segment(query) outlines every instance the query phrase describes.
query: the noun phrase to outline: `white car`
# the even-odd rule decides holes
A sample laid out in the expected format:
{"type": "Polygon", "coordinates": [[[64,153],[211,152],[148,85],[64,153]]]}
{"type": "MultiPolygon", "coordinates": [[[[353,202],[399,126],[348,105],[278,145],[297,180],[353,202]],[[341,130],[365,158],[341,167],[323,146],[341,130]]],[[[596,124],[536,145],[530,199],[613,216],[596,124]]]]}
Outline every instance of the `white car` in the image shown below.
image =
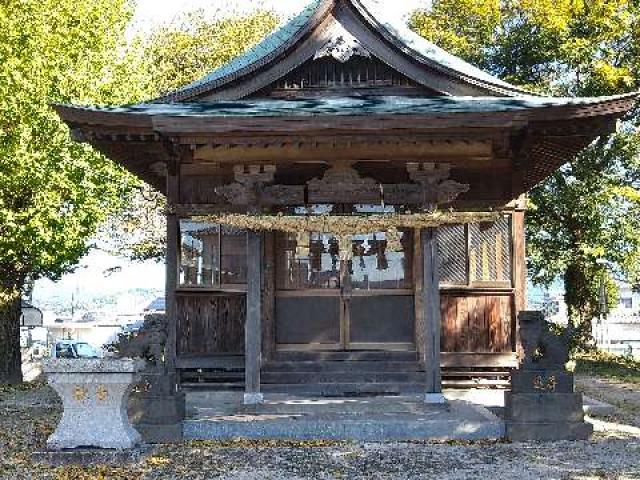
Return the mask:
{"type": "Polygon", "coordinates": [[[89,344],[85,342],[74,340],[57,340],[51,349],[51,358],[80,359],[84,359],[101,358],[102,354],[89,344]]]}

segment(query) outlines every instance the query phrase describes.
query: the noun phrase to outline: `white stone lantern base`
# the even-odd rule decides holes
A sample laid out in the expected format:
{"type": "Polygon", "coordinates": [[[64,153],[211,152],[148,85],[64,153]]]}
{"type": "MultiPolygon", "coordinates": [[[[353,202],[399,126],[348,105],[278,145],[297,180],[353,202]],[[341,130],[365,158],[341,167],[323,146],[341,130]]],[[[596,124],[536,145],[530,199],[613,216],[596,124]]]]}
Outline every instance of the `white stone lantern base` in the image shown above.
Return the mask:
{"type": "Polygon", "coordinates": [[[109,449],[126,449],[133,448],[141,442],[140,434],[131,425],[127,413],[128,397],[140,377],[140,373],[145,367],[144,360],[124,359],[57,359],[43,362],[43,370],[47,375],[48,381],[62,399],[64,409],[62,417],[57,428],[47,441],[48,448],[55,450],[70,449],[82,447],[95,447],[109,449]]]}

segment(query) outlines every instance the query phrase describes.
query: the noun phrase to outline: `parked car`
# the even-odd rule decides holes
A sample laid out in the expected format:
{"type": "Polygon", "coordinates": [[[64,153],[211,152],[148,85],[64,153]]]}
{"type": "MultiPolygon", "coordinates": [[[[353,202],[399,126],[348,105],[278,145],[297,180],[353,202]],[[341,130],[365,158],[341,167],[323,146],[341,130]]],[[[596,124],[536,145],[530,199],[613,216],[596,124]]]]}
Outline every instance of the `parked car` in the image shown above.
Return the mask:
{"type": "Polygon", "coordinates": [[[53,344],[51,351],[51,358],[82,359],[101,358],[101,354],[89,344],[85,342],[74,340],[58,340],[53,344]]]}

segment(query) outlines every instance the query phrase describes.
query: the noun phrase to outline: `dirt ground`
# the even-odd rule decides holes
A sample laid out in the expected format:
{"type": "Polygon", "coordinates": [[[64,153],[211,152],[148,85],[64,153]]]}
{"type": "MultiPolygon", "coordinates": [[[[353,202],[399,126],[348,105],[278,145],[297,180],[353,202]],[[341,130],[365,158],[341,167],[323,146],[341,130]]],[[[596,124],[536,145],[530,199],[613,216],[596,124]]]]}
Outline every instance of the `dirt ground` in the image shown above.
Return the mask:
{"type": "Polygon", "coordinates": [[[71,480],[94,479],[211,479],[408,479],[418,478],[457,479],[581,479],[640,479],[640,385],[619,383],[601,378],[578,377],[578,387],[593,397],[616,405],[619,412],[609,417],[592,419],[597,431],[591,441],[548,444],[464,443],[399,443],[375,444],[320,442],[194,442],[155,448],[149,457],[136,464],[117,467],[52,467],[32,462],[30,453],[41,448],[60,415],[60,403],[52,391],[43,385],[18,390],[0,389],[0,479],[50,479],[71,480]]]}

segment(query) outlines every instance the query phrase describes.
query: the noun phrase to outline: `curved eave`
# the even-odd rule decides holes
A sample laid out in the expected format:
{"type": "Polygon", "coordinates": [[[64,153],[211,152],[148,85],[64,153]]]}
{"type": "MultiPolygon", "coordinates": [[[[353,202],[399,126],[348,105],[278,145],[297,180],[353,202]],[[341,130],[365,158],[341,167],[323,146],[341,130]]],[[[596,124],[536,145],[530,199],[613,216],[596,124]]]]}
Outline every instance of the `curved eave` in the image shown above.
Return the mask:
{"type": "Polygon", "coordinates": [[[139,133],[150,132],[165,133],[157,129],[158,119],[169,119],[178,124],[198,118],[212,125],[228,123],[232,119],[236,121],[256,119],[278,119],[295,118],[312,122],[314,118],[323,121],[328,117],[339,124],[345,117],[386,116],[390,119],[418,116],[426,120],[430,118],[457,117],[462,121],[475,115],[517,116],[532,121],[556,120],[615,115],[621,116],[632,109],[640,96],[640,92],[616,96],[587,98],[497,97],[452,97],[420,98],[390,97],[347,97],[336,99],[298,100],[266,100],[202,103],[143,104],[111,108],[84,107],[69,105],[54,105],[55,110],[67,124],[110,127],[139,133]]]}
{"type": "MultiPolygon", "coordinates": [[[[161,191],[165,191],[164,168],[170,158],[168,145],[173,142],[188,144],[208,143],[225,136],[247,139],[267,136],[284,140],[293,135],[313,137],[317,135],[334,136],[357,134],[374,136],[386,132],[393,132],[400,140],[402,132],[445,135],[449,132],[473,132],[493,130],[507,136],[530,138],[530,142],[524,141],[521,151],[515,152],[514,160],[522,160],[522,183],[514,188],[514,197],[531,189],[599,136],[614,132],[617,120],[634,107],[640,95],[633,94],[595,99],[575,99],[564,103],[557,99],[548,99],[548,104],[540,103],[541,99],[531,100],[540,105],[503,111],[471,111],[380,114],[310,115],[296,115],[295,111],[288,115],[216,115],[206,111],[207,105],[191,104],[146,105],[109,109],[56,105],[55,109],[72,130],[79,141],[87,142],[161,191]],[[194,109],[199,109],[199,113],[188,113],[194,109]],[[175,110],[185,109],[180,115],[175,110]]],[[[523,100],[506,98],[492,101],[522,105],[523,100]]],[[[478,100],[457,99],[472,104],[478,100]]]]}

